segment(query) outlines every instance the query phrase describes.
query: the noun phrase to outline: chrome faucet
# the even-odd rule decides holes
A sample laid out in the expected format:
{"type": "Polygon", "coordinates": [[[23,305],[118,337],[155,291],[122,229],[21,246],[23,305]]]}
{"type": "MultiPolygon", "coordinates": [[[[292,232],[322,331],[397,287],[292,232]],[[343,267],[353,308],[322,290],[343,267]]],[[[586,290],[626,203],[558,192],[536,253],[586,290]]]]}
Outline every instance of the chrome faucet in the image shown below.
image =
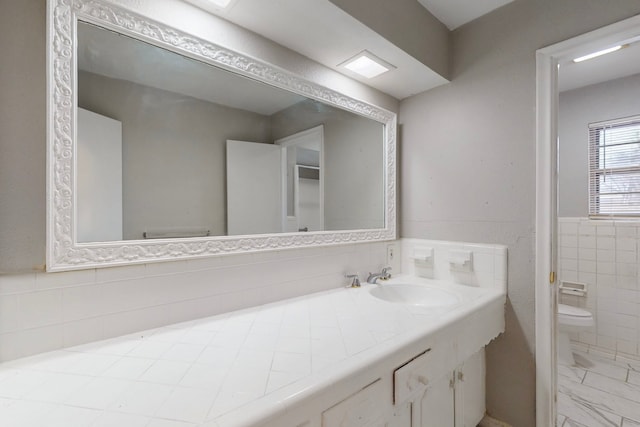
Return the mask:
{"type": "Polygon", "coordinates": [[[376,284],[378,279],[385,280],[387,280],[391,278],[391,274],[388,272],[393,268],[389,267],[384,267],[380,273],[372,273],[370,272],[368,277],[367,279],[367,283],[372,284],[376,284]]]}
{"type": "Polygon", "coordinates": [[[357,288],[361,286],[358,273],[354,273],[356,274],[345,274],[345,278],[350,279],[352,279],[351,284],[346,287],[348,287],[357,288]]]}

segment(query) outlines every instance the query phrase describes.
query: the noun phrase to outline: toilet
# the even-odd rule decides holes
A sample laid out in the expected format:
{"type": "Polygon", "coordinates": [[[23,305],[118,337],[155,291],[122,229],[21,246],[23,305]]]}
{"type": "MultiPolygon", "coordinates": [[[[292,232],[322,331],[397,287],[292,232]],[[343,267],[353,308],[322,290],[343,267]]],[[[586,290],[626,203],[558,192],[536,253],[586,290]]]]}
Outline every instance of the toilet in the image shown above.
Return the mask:
{"type": "Polygon", "coordinates": [[[592,313],[584,309],[564,304],[558,304],[558,363],[564,365],[571,366],[576,364],[571,349],[569,334],[574,333],[583,332],[594,325],[594,321],[592,313]]]}

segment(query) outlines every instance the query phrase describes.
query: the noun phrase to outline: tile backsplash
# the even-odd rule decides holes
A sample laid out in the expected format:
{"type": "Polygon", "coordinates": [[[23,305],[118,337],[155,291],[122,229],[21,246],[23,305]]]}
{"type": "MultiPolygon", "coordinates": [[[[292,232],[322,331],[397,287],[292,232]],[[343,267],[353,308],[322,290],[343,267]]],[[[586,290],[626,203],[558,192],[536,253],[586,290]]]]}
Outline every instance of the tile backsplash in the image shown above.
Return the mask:
{"type": "Polygon", "coordinates": [[[559,280],[586,284],[586,296],[565,295],[560,293],[558,300],[562,303],[585,308],[593,313],[596,325],[592,330],[572,335],[572,340],[613,353],[622,353],[638,356],[640,337],[640,278],[638,273],[640,226],[640,221],[591,220],[587,218],[561,217],[559,221],[559,280]]]}
{"type": "Polygon", "coordinates": [[[471,286],[502,289],[506,293],[508,279],[507,274],[508,268],[507,247],[503,245],[459,242],[406,238],[402,238],[401,243],[401,260],[403,273],[440,280],[447,280],[452,282],[471,286]]]}
{"type": "Polygon", "coordinates": [[[178,322],[257,305],[346,285],[345,272],[360,272],[361,279],[367,271],[378,271],[385,266],[388,246],[398,242],[381,242],[363,244],[266,252],[178,261],[55,273],[38,272],[18,275],[0,275],[0,362],[38,353],[121,335],[178,322]]]}

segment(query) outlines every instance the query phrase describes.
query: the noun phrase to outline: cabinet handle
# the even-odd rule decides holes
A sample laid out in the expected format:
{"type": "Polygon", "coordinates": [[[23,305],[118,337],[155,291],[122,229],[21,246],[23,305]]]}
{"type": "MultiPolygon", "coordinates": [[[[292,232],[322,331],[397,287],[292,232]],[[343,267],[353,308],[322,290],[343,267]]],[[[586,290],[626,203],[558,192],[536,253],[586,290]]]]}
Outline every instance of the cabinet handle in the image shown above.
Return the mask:
{"type": "Polygon", "coordinates": [[[423,375],[419,375],[417,378],[419,383],[426,386],[427,384],[428,386],[428,379],[427,377],[423,375]]]}
{"type": "Polygon", "coordinates": [[[411,376],[407,384],[408,388],[413,391],[418,388],[423,386],[427,386],[428,384],[428,379],[426,376],[422,375],[419,375],[415,376],[411,376]]]}
{"type": "Polygon", "coordinates": [[[462,371],[458,371],[457,376],[457,377],[459,381],[464,381],[464,375],[462,371]]]}

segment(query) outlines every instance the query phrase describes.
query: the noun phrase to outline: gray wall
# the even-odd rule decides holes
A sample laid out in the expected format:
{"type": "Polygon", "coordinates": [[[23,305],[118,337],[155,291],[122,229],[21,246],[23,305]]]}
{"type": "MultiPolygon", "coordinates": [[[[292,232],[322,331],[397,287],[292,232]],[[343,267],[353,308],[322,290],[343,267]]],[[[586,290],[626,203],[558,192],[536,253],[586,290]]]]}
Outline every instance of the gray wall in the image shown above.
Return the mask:
{"type": "Polygon", "coordinates": [[[379,228],[384,225],[384,178],[381,167],[384,161],[383,138],[383,125],[374,121],[346,111],[324,105],[318,110],[319,104],[314,101],[303,101],[272,116],[272,133],[275,140],[323,124],[324,128],[325,182],[325,230],[333,230],[379,228]]]}
{"type": "Polygon", "coordinates": [[[568,217],[588,217],[588,124],[601,121],[626,117],[640,114],[640,74],[635,75],[561,93],[559,100],[559,216],[568,217]]]}
{"type": "Polygon", "coordinates": [[[517,427],[533,427],[535,418],[534,313],[535,105],[535,50],[640,13],[640,3],[634,0],[606,1],[592,0],[517,0],[453,32],[452,83],[402,101],[400,109],[401,138],[400,155],[400,218],[401,236],[408,237],[469,241],[506,244],[509,248],[509,280],[506,333],[487,347],[487,409],[490,414],[517,427]]]}
{"type": "Polygon", "coordinates": [[[0,67],[0,262],[0,273],[8,271],[25,271],[44,268],[45,259],[45,195],[46,141],[45,116],[46,112],[45,47],[45,18],[46,0],[24,0],[20,1],[2,1],[0,13],[0,33],[6,42],[0,45],[0,55],[2,59],[0,67]]]}
{"type": "Polygon", "coordinates": [[[141,239],[143,231],[174,229],[191,230],[200,226],[210,230],[212,235],[226,235],[226,139],[232,139],[256,142],[271,142],[270,117],[227,107],[178,94],[81,71],[79,75],[79,106],[122,122],[123,144],[123,225],[125,239],[141,239]]]}

